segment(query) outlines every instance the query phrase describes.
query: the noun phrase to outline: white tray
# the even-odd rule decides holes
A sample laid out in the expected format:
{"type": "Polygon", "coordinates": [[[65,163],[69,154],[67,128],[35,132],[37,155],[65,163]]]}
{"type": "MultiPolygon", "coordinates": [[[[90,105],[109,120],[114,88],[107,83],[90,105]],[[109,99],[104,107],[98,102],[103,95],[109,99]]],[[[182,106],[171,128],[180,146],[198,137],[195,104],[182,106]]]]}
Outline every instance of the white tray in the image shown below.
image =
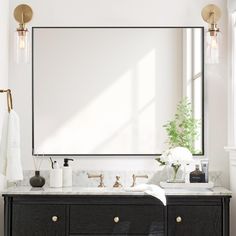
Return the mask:
{"type": "Polygon", "coordinates": [[[190,189],[210,189],[214,187],[214,183],[213,182],[203,183],[172,183],[164,182],[160,182],[160,186],[163,188],[173,188],[190,189]]]}

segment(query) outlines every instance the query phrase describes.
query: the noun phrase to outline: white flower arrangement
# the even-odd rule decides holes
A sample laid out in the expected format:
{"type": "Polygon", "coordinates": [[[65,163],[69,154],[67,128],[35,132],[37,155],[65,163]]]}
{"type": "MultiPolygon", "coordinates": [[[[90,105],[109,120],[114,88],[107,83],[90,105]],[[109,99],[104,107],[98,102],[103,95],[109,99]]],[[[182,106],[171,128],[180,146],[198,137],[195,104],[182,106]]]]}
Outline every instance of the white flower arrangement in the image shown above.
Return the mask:
{"type": "Polygon", "coordinates": [[[190,164],[193,160],[193,158],[192,154],[187,148],[181,147],[176,147],[163,152],[163,154],[159,157],[155,159],[159,162],[159,164],[162,166],[167,165],[172,167],[174,171],[174,181],[176,178],[176,176],[179,169],[182,165],[190,164]]]}
{"type": "Polygon", "coordinates": [[[164,151],[163,154],[159,157],[155,159],[162,165],[178,165],[189,164],[193,161],[193,157],[191,152],[186,148],[182,147],[175,147],[175,148],[164,151]]]}

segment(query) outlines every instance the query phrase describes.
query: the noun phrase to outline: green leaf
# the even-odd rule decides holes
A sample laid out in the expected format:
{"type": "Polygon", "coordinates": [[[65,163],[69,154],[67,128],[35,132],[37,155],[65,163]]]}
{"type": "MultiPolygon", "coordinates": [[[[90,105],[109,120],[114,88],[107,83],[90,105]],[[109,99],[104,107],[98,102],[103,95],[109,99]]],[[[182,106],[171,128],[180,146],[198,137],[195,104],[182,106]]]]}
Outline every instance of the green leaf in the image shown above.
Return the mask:
{"type": "Polygon", "coordinates": [[[179,102],[177,106],[177,110],[173,120],[169,121],[165,124],[163,126],[165,129],[167,133],[168,137],[168,141],[167,141],[170,147],[171,148],[179,146],[185,147],[189,149],[192,153],[199,153],[199,151],[195,150],[194,149],[194,144],[200,135],[198,131],[201,124],[201,121],[194,118],[193,115],[192,109],[192,105],[188,98],[185,98],[179,102]]]}

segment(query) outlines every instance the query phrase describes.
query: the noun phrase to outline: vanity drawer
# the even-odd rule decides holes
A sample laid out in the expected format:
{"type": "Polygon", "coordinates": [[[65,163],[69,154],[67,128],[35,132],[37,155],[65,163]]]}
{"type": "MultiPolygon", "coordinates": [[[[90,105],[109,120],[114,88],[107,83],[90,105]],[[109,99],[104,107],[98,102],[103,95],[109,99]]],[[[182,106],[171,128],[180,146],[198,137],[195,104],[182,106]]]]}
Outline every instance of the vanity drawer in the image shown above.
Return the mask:
{"type": "Polygon", "coordinates": [[[70,234],[83,235],[83,234],[100,235],[143,235],[149,235],[164,236],[164,207],[159,205],[71,205],[70,208],[70,234]]]}
{"type": "Polygon", "coordinates": [[[12,213],[12,236],[65,236],[66,234],[65,227],[66,223],[66,207],[63,205],[57,205],[49,204],[51,205],[43,204],[13,204],[12,213]]]}

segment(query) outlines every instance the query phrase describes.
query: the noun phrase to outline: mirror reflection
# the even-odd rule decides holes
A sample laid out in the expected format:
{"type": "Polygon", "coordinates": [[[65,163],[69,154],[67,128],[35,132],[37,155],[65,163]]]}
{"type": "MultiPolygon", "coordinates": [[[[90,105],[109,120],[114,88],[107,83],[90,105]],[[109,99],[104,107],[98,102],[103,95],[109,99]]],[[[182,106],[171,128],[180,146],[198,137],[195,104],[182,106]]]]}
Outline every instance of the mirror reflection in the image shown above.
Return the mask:
{"type": "Polygon", "coordinates": [[[55,155],[152,155],[161,154],[167,147],[168,135],[163,125],[175,117],[177,105],[180,101],[187,97],[191,103],[193,117],[201,122],[198,128],[199,136],[194,143],[194,148],[199,154],[203,154],[203,28],[132,28],[128,27],[118,28],[45,28],[35,27],[33,31],[33,146],[34,154],[55,155]]]}

